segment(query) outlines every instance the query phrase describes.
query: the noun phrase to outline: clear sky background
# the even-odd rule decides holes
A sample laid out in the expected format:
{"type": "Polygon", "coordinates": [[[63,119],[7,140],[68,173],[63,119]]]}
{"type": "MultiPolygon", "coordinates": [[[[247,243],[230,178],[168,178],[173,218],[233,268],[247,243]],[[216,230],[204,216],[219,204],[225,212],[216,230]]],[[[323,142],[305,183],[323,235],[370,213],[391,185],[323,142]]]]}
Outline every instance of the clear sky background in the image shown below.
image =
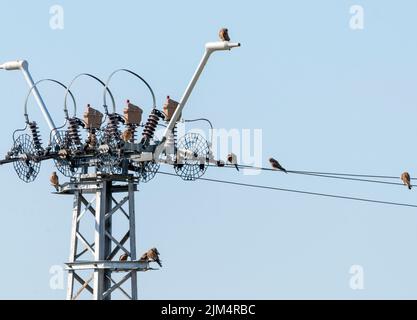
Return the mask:
{"type": "MultiPolygon", "coordinates": [[[[112,1],[1,1],[0,38],[0,61],[27,58],[34,79],[51,77],[67,83],[78,73],[91,72],[104,79],[116,68],[127,67],[143,75],[155,90],[159,107],[167,94],[179,100],[202,54],[204,42],[216,40],[218,28],[228,26],[232,39],[242,43],[242,47],[231,52],[218,53],[212,57],[184,112],[186,118],[208,117],[217,128],[263,129],[263,164],[267,165],[268,156],[275,156],[287,169],[299,170],[348,172],[399,176],[405,170],[417,176],[417,154],[413,147],[417,131],[417,82],[416,1],[327,0],[307,1],[112,1]],[[362,5],[365,11],[364,30],[349,29],[350,6],[362,5]],[[64,30],[51,30],[49,8],[56,4],[64,7],[64,30]]],[[[214,184],[202,181],[190,183],[174,177],[158,176],[149,183],[141,185],[136,197],[137,241],[139,254],[155,245],[162,254],[163,270],[139,274],[139,294],[142,299],[164,299],[245,298],[252,299],[307,298],[417,298],[417,210],[214,184]],[[360,264],[364,271],[364,290],[351,290],[349,268],[360,264]]],[[[11,165],[1,167],[0,298],[64,299],[66,290],[52,290],[49,285],[51,265],[61,265],[68,260],[72,198],[53,195],[48,180],[53,164],[43,162],[39,178],[32,185],[19,181],[11,165]]],[[[328,180],[317,178],[265,172],[255,176],[244,176],[234,171],[209,168],[206,177],[417,204],[416,190],[409,191],[404,187],[328,180]]],[[[28,89],[20,72],[1,72],[0,76],[1,132],[0,151],[3,156],[12,146],[12,130],[24,126],[23,103],[28,89]]],[[[123,99],[129,98],[144,107],[147,115],[151,106],[149,95],[136,79],[121,74],[115,78],[112,88],[117,97],[119,113],[123,99]]],[[[83,78],[73,87],[81,110],[87,102],[100,109],[102,90],[94,82],[83,78]]],[[[63,90],[45,84],[40,89],[57,124],[63,122],[63,90]]],[[[47,128],[32,98],[29,105],[31,117],[40,123],[46,141],[47,128]]]]}

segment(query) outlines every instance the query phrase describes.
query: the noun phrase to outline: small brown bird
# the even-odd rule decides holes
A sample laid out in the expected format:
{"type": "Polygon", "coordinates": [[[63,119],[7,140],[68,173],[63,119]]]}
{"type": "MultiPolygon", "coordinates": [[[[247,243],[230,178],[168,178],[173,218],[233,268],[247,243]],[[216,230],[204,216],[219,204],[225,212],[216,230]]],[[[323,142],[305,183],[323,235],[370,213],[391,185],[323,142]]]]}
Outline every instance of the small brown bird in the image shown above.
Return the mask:
{"type": "Polygon", "coordinates": [[[92,149],[97,145],[97,137],[95,133],[96,132],[90,132],[89,134],[86,142],[88,147],[92,149]]]}
{"type": "Polygon", "coordinates": [[[162,266],[162,264],[160,259],[159,258],[160,253],[158,251],[156,248],[153,248],[147,251],[147,252],[143,254],[140,260],[151,261],[156,262],[161,268],[162,266]]]}
{"type": "Polygon", "coordinates": [[[273,158],[269,158],[269,161],[273,169],[281,170],[282,171],[286,173],[287,173],[286,169],[281,166],[278,161],[273,158]]]}
{"type": "Polygon", "coordinates": [[[127,253],[125,253],[121,255],[119,259],[119,261],[127,261],[127,260],[129,256],[127,253]]]}
{"type": "Polygon", "coordinates": [[[239,170],[239,168],[237,162],[237,156],[233,153],[229,153],[227,156],[227,162],[234,165],[237,170],[238,172],[239,170]]]}
{"type": "Polygon", "coordinates": [[[132,131],[130,129],[126,129],[122,134],[122,137],[121,137],[123,141],[127,142],[131,141],[133,134],[132,136],[132,131]]]}
{"type": "Polygon", "coordinates": [[[230,38],[228,34],[228,29],[226,28],[222,28],[221,30],[220,28],[219,34],[219,38],[223,41],[230,41],[230,38]]]}
{"type": "Polygon", "coordinates": [[[68,151],[66,149],[62,149],[58,151],[58,156],[62,159],[66,159],[68,156],[68,151]]]}
{"type": "Polygon", "coordinates": [[[403,172],[401,176],[401,180],[403,181],[404,185],[408,186],[408,190],[409,189],[411,190],[412,188],[410,174],[407,172],[403,172]]]}
{"type": "Polygon", "coordinates": [[[59,179],[55,171],[53,172],[52,173],[50,177],[50,181],[51,185],[55,187],[56,191],[60,190],[59,189],[59,179]]]}

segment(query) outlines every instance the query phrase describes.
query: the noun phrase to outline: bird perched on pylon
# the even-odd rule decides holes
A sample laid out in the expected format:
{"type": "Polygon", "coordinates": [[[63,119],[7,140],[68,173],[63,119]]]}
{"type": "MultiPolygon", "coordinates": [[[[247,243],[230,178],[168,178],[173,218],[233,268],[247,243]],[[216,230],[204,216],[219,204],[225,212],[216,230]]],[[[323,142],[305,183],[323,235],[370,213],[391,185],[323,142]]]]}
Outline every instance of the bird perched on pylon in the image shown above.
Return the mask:
{"type": "Polygon", "coordinates": [[[275,159],[273,158],[269,158],[269,161],[273,169],[280,170],[286,173],[287,173],[286,169],[281,166],[279,162],[275,159]]]}
{"type": "Polygon", "coordinates": [[[403,172],[401,176],[401,180],[403,181],[404,185],[408,186],[408,190],[409,189],[411,190],[412,188],[410,174],[407,172],[403,172]]]}
{"type": "Polygon", "coordinates": [[[157,263],[161,268],[162,266],[162,264],[160,259],[159,258],[160,253],[159,252],[156,248],[152,248],[143,254],[140,260],[148,261],[152,261],[157,263]]]}
{"type": "Polygon", "coordinates": [[[119,261],[127,261],[127,260],[129,256],[127,253],[125,253],[121,255],[119,259],[119,261]]]}
{"type": "Polygon", "coordinates": [[[237,156],[233,153],[229,153],[227,156],[227,162],[234,165],[237,170],[238,172],[239,170],[239,168],[237,162],[237,156]]]}
{"type": "Polygon", "coordinates": [[[132,132],[129,128],[127,129],[122,133],[122,137],[121,137],[124,142],[128,142],[131,141],[133,134],[132,136],[132,132]]]}
{"type": "Polygon", "coordinates": [[[90,148],[91,149],[95,148],[95,147],[97,144],[97,137],[95,133],[96,132],[90,132],[86,141],[86,147],[90,148]]]}
{"type": "Polygon", "coordinates": [[[228,34],[228,29],[226,28],[222,28],[221,30],[220,28],[219,34],[219,38],[223,41],[230,41],[230,38],[228,34]]]}
{"type": "Polygon", "coordinates": [[[53,172],[52,173],[50,177],[50,181],[51,185],[55,187],[56,191],[60,190],[59,189],[59,179],[55,171],[53,172]]]}

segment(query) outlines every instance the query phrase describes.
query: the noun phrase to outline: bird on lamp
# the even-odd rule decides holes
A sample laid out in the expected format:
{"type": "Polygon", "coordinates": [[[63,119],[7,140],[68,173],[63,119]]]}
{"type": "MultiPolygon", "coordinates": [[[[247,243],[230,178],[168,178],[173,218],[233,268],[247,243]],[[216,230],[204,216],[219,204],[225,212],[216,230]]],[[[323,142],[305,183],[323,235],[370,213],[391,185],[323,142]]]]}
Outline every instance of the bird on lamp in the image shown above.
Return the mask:
{"type": "Polygon", "coordinates": [[[237,156],[233,153],[229,153],[227,156],[227,162],[234,165],[237,170],[238,172],[239,170],[239,168],[237,162],[237,156]]]}
{"type": "Polygon", "coordinates": [[[148,261],[152,261],[157,263],[161,268],[162,266],[162,264],[160,259],[159,258],[160,253],[159,252],[156,248],[152,248],[143,254],[140,260],[148,261]]]}
{"type": "Polygon", "coordinates": [[[403,172],[401,176],[401,180],[403,181],[404,185],[408,186],[408,190],[409,189],[411,190],[412,188],[410,174],[407,172],[403,172]]]}
{"type": "Polygon", "coordinates": [[[228,30],[227,28],[223,28],[221,29],[220,29],[219,33],[219,37],[221,40],[222,41],[230,41],[230,38],[228,34],[228,30]]]}
{"type": "Polygon", "coordinates": [[[275,159],[273,158],[269,158],[269,161],[273,169],[278,170],[280,170],[286,173],[288,173],[286,169],[281,166],[279,162],[275,159]]]}
{"type": "Polygon", "coordinates": [[[50,181],[51,185],[55,187],[56,191],[60,190],[59,189],[59,179],[55,171],[53,172],[52,173],[50,177],[50,181]]]}

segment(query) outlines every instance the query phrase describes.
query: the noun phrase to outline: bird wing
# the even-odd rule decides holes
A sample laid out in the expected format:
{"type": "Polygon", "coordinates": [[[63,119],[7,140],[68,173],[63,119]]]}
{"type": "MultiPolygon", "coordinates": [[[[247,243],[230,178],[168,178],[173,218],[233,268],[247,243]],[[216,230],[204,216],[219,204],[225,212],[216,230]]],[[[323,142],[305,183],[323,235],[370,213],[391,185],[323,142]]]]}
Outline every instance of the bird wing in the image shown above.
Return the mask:
{"type": "Polygon", "coordinates": [[[226,41],[230,41],[230,38],[228,34],[228,30],[226,29],[224,32],[224,40],[226,41]]]}
{"type": "Polygon", "coordinates": [[[50,178],[50,182],[54,185],[57,185],[58,183],[58,177],[56,175],[52,175],[50,178]]]}
{"type": "Polygon", "coordinates": [[[158,256],[155,251],[153,251],[153,250],[149,252],[148,257],[151,259],[156,261],[158,258],[158,256]]]}
{"type": "Polygon", "coordinates": [[[405,183],[409,182],[410,180],[410,175],[406,172],[404,172],[401,176],[401,180],[405,183]]]}

